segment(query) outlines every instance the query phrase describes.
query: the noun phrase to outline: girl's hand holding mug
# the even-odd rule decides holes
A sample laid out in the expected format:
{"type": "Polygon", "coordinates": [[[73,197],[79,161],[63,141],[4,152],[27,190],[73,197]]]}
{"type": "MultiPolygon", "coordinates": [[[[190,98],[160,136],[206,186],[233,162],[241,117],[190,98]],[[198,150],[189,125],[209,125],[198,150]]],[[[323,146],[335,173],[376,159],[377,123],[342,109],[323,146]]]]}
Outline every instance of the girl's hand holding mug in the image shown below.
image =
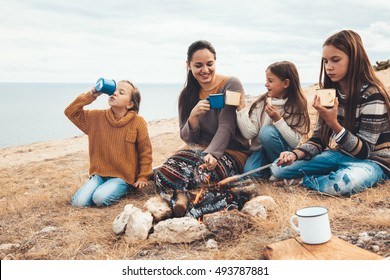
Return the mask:
{"type": "Polygon", "coordinates": [[[102,94],[102,93],[97,91],[96,88],[97,87],[92,87],[94,88],[91,88],[89,92],[92,96],[92,97],[96,98],[102,94]]]}
{"type": "Polygon", "coordinates": [[[325,107],[320,104],[320,98],[316,95],[313,102],[313,107],[317,110],[320,116],[328,125],[331,129],[337,133],[337,132],[341,130],[341,125],[338,123],[337,118],[338,107],[339,103],[337,98],[335,98],[334,102],[334,106],[330,108],[325,107]]]}

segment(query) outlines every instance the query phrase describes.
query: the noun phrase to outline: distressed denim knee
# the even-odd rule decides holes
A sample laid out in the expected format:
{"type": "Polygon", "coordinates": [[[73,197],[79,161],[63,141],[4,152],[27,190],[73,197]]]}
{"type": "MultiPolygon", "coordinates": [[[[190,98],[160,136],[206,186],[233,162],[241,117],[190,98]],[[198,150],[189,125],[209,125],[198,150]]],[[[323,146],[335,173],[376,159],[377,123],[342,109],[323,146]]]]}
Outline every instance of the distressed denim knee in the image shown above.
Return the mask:
{"type": "Polygon", "coordinates": [[[386,176],[384,172],[376,163],[366,160],[360,160],[348,158],[343,164],[345,167],[326,175],[316,176],[306,176],[303,181],[303,185],[315,190],[334,195],[350,196],[371,187],[377,183],[385,179],[386,176]]]}

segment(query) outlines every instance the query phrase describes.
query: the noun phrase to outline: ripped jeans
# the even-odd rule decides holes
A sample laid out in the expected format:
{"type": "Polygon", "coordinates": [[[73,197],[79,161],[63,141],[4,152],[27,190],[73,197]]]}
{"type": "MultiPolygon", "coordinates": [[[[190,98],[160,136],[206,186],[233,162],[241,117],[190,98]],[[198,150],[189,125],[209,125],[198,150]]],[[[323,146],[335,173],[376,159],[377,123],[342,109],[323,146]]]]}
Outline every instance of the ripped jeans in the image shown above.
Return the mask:
{"type": "Polygon", "coordinates": [[[369,160],[363,160],[354,158],[350,156],[346,155],[339,151],[327,150],[307,161],[305,160],[299,160],[288,166],[271,166],[271,171],[274,177],[278,179],[282,179],[303,178],[302,185],[318,191],[335,195],[343,195],[348,196],[362,191],[367,188],[371,187],[375,184],[389,179],[382,168],[377,164],[369,160]]]}

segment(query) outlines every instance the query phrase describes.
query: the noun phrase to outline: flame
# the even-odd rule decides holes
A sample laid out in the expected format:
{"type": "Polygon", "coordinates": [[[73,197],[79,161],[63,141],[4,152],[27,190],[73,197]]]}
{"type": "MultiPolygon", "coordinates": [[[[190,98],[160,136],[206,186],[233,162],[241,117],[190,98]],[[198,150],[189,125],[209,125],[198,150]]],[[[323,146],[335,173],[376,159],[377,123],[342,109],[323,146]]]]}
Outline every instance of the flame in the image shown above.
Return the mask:
{"type": "Polygon", "coordinates": [[[197,193],[195,198],[193,202],[195,204],[199,203],[201,199],[202,194],[203,195],[204,190],[203,186],[200,191],[197,193]]]}

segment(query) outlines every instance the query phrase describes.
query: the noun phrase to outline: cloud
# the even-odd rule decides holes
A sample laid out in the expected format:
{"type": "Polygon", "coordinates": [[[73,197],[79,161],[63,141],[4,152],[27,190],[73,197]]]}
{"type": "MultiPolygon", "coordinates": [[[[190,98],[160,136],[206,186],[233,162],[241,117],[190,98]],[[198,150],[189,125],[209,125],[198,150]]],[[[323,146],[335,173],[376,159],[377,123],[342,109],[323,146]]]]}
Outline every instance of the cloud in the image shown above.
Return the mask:
{"type": "Polygon", "coordinates": [[[101,76],[132,79],[138,82],[182,82],[185,78],[185,59],[188,45],[197,39],[206,39],[213,43],[217,51],[218,71],[224,74],[237,76],[244,81],[262,82],[265,69],[270,63],[280,60],[292,60],[297,66],[303,81],[317,81],[322,42],[331,34],[345,28],[353,29],[361,34],[372,59],[387,59],[390,41],[388,16],[390,9],[388,1],[372,0],[368,3],[362,0],[319,1],[270,1],[230,0],[220,1],[199,0],[185,1],[177,0],[155,1],[150,0],[136,1],[101,1],[76,0],[64,1],[36,0],[10,1],[4,8],[0,20],[1,61],[0,72],[1,81],[58,81],[81,82],[93,80],[101,76]]]}

